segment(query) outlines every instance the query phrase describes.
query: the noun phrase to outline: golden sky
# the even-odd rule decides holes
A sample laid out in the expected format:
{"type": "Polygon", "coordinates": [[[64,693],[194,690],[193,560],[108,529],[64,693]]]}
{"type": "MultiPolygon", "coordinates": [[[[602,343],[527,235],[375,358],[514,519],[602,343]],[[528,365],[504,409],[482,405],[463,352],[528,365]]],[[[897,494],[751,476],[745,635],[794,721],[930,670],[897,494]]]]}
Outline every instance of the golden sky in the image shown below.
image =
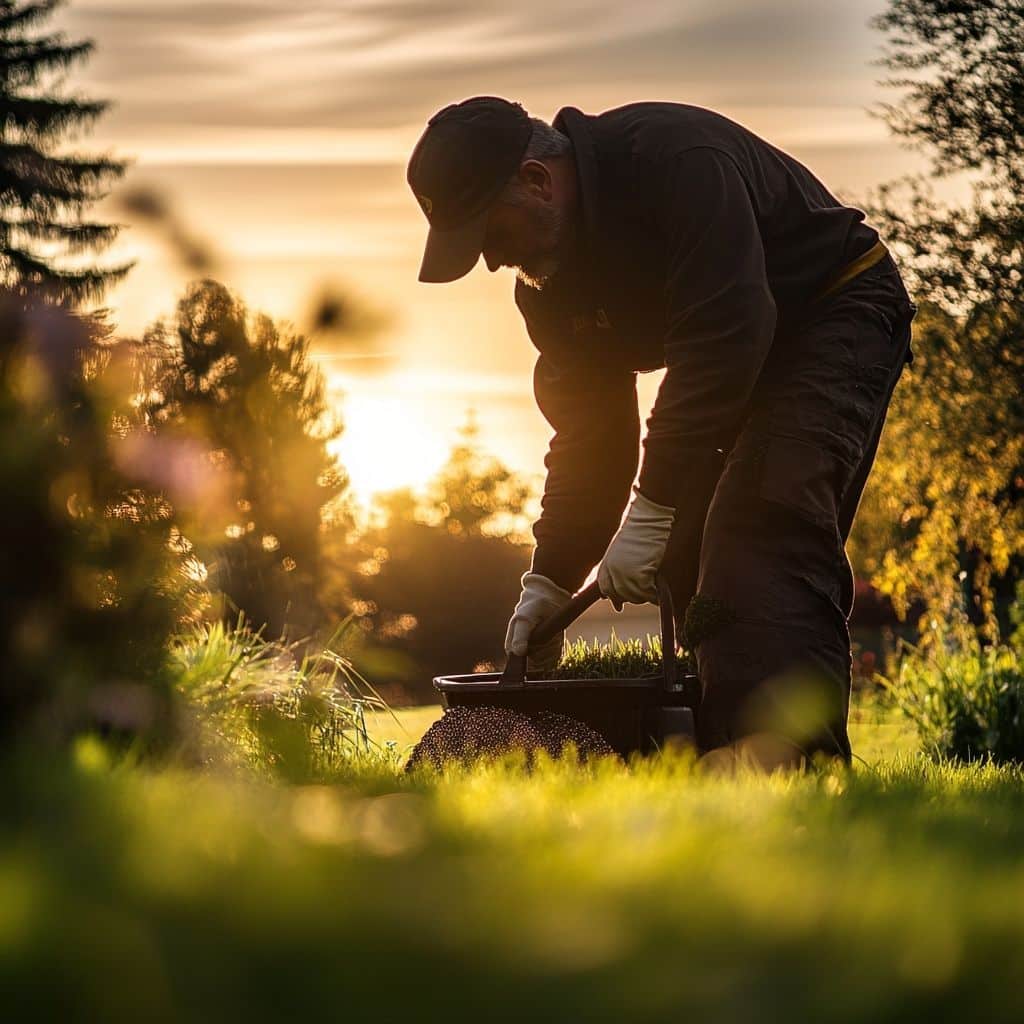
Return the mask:
{"type": "MultiPolygon", "coordinates": [[[[877,84],[880,37],[866,24],[883,0],[572,0],[568,2],[457,0],[72,0],[59,19],[73,36],[93,38],[98,50],[68,83],[115,104],[88,138],[88,147],[134,158],[125,184],[158,187],[172,200],[181,222],[215,248],[222,278],[256,307],[299,322],[317,290],[335,282],[395,316],[379,345],[391,358],[356,362],[328,355],[323,364],[335,386],[346,390],[342,408],[350,426],[340,450],[359,491],[421,480],[440,462],[468,405],[476,408],[484,444],[518,469],[538,473],[550,431],[531,401],[530,376],[535,355],[512,299],[513,271],[488,272],[482,260],[469,276],[446,286],[415,281],[427,224],[404,180],[406,160],[429,115],[448,103],[481,93],[505,96],[548,120],[567,103],[591,113],[637,100],[671,100],[709,106],[743,123],[808,164],[842,200],[855,202],[871,185],[925,167],[922,158],[901,148],[866,110],[891,96],[877,84]],[[395,423],[392,439],[374,437],[372,424],[385,414],[395,423]]],[[[136,258],[139,266],[109,297],[123,331],[134,332],[172,307],[187,277],[147,228],[129,225],[111,256],[136,258]]],[[[642,405],[649,406],[659,381],[657,374],[642,377],[642,405]]]]}

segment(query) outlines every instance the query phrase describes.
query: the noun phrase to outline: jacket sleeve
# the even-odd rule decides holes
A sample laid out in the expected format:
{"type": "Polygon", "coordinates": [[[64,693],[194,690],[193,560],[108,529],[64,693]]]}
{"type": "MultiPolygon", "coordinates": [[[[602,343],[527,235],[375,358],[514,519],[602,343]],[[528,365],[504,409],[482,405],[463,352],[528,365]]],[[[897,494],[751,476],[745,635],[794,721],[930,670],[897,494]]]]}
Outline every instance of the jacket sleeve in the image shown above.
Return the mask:
{"type": "Polygon", "coordinates": [[[544,355],[539,356],[534,369],[534,393],[540,410],[554,430],[544,462],[547,471],[540,516],[532,528],[536,542],[531,569],[546,576],[573,594],[603,554],[619,524],[631,489],[638,463],[640,431],[635,372],[620,369],[613,371],[579,367],[561,371],[544,355]]]}
{"type": "Polygon", "coordinates": [[[755,383],[772,342],[777,312],[767,279],[762,239],[746,182],[731,156],[713,148],[696,148],[678,154],[666,167],[650,167],[652,209],[664,230],[667,264],[665,289],[666,325],[664,348],[666,371],[649,418],[638,488],[651,501],[677,507],[711,495],[724,455],[731,447],[755,383]]]}

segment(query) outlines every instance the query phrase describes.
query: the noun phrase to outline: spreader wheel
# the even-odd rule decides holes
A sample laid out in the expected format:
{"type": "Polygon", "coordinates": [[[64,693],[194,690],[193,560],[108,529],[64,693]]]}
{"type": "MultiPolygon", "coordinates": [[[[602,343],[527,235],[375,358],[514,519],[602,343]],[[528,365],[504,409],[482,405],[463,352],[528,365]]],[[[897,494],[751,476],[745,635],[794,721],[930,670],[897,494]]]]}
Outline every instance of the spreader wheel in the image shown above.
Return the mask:
{"type": "Polygon", "coordinates": [[[430,727],[414,748],[405,766],[405,771],[410,772],[423,765],[431,765],[439,770],[449,761],[467,765],[482,759],[498,757],[517,751],[525,752],[529,762],[534,753],[541,750],[556,758],[562,755],[567,745],[573,744],[580,759],[613,755],[614,751],[599,733],[576,719],[550,712],[526,713],[498,707],[453,707],[430,727]]]}

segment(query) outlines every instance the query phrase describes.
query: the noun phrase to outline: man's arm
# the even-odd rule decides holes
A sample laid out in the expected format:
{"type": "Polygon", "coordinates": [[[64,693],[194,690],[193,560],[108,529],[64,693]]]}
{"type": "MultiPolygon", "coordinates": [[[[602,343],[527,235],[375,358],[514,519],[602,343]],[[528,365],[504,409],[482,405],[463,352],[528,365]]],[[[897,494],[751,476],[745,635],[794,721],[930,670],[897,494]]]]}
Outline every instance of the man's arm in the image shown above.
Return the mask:
{"type": "Polygon", "coordinates": [[[531,570],[547,577],[573,594],[603,554],[620,521],[637,468],[640,430],[635,372],[579,368],[561,371],[544,355],[539,356],[534,371],[534,392],[539,408],[554,430],[544,462],[547,470],[541,515],[532,528],[536,542],[531,570]]]}
{"type": "Polygon", "coordinates": [[[776,322],[776,309],[766,276],[764,251],[755,213],[744,178],[730,156],[713,148],[698,148],[681,153],[667,166],[648,166],[652,214],[664,226],[667,261],[665,292],[667,326],[664,344],[666,371],[648,422],[638,489],[651,501],[676,508],[709,500],[721,468],[721,452],[730,450],[755,383],[771,345],[776,322]]]}

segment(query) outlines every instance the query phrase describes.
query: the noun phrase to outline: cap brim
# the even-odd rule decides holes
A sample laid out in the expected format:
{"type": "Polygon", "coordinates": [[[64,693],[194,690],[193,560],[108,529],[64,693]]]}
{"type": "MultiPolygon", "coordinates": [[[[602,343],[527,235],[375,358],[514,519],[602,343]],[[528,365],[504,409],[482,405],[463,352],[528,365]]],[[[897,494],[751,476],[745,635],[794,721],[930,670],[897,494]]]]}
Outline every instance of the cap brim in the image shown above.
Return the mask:
{"type": "Polygon", "coordinates": [[[481,213],[468,222],[453,229],[442,230],[435,226],[429,228],[418,280],[422,282],[441,283],[457,280],[471,271],[481,255],[486,232],[489,210],[485,208],[481,213]]]}

